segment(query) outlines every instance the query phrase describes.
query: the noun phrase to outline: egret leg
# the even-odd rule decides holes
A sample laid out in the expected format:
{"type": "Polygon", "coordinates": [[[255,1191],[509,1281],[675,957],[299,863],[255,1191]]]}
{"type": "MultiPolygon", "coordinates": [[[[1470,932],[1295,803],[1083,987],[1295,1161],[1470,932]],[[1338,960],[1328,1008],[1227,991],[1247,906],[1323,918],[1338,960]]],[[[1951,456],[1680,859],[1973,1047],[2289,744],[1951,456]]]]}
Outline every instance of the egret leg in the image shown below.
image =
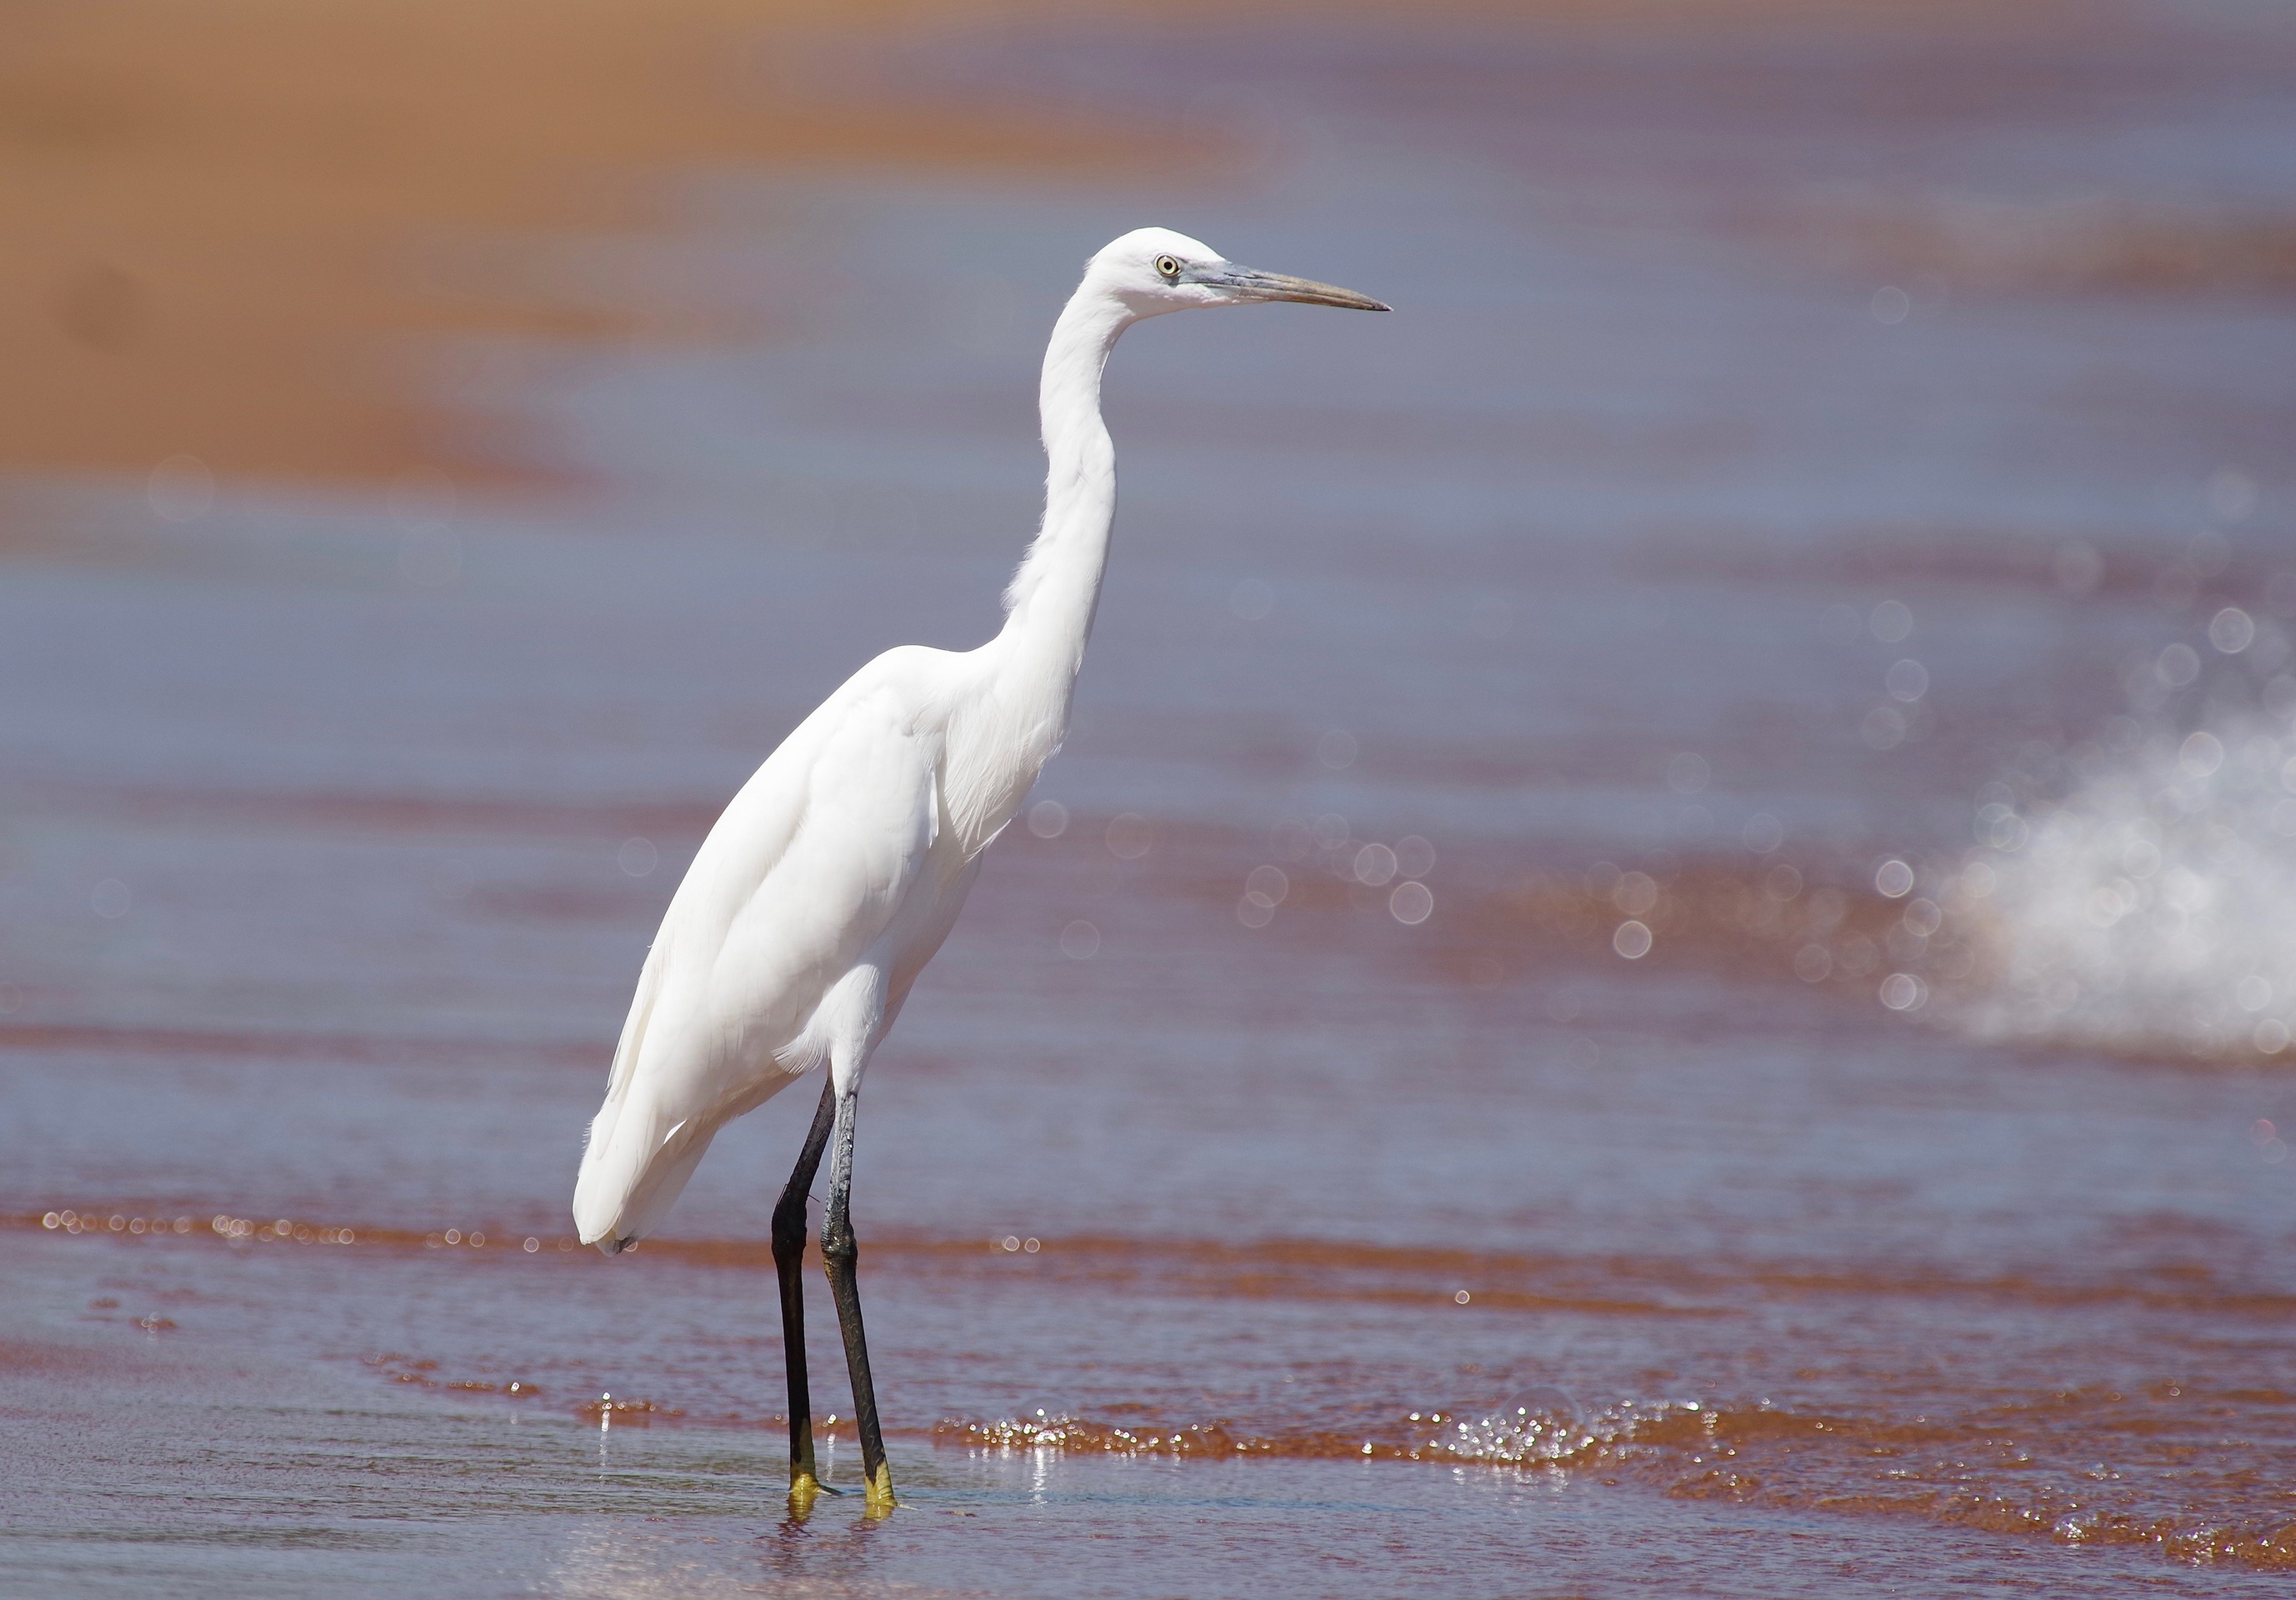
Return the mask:
{"type": "Polygon", "coordinates": [[[791,1460],[790,1497],[802,1512],[820,1491],[812,1434],[804,1327],[802,1271],[808,1198],[832,1128],[837,1104],[832,1082],[824,1082],[824,1093],[797,1162],[772,1215],[771,1237],[778,1279],[788,1387],[791,1460]]]}
{"type": "Polygon", "coordinates": [[[867,1506],[881,1513],[896,1505],[883,1447],[871,1375],[857,1283],[857,1243],[849,1221],[849,1203],[857,1095],[850,1092],[836,1098],[830,1187],[821,1239],[824,1267],[837,1309],[845,1348],[862,1449],[867,1506]]]}

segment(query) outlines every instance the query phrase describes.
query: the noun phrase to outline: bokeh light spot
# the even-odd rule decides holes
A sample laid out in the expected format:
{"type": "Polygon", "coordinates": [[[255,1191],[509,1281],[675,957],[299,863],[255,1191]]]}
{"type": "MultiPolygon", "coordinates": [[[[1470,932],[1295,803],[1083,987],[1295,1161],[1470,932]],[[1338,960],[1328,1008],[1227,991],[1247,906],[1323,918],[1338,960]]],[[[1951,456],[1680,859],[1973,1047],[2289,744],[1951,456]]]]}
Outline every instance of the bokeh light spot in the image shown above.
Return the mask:
{"type": "Polygon", "coordinates": [[[1884,644],[1900,644],[1914,632],[1915,621],[1911,610],[1899,601],[1890,599],[1878,603],[1870,613],[1868,625],[1874,638],[1884,644]]]}
{"type": "Polygon", "coordinates": [[[1648,914],[1657,904],[1660,892],[1656,881],[1647,874],[1637,871],[1623,874],[1612,890],[1610,898],[1613,905],[1621,912],[1631,917],[1640,917],[1648,914]]]}
{"type": "Polygon", "coordinates": [[[2257,631],[2255,623],[2246,611],[2236,606],[2227,606],[2218,612],[2210,624],[2208,632],[2210,643],[2219,652],[2235,655],[2244,651],[2254,642],[2257,631]]]}
{"type": "Polygon", "coordinates": [[[1398,922],[1413,927],[1427,921],[1434,907],[1434,897],[1426,885],[1416,881],[1406,881],[1397,885],[1389,898],[1390,911],[1398,922]]]}
{"type": "Polygon", "coordinates": [[[1927,986],[1918,976],[1904,972],[1893,972],[1882,981],[1879,993],[1883,1005],[1893,1011],[1905,1012],[1918,1008],[1927,998],[1927,986]]]}
{"type": "Polygon", "coordinates": [[[147,501],[155,515],[174,524],[193,521],[205,515],[213,505],[215,488],[213,475],[200,456],[176,453],[155,464],[146,480],[147,501]]]}
{"type": "Polygon", "coordinates": [[[2220,520],[2234,523],[2245,521],[2256,510],[2259,498],[2258,485],[2251,477],[2234,467],[2225,466],[2211,473],[2206,486],[2205,496],[2210,510],[2220,520]]]}
{"type": "Polygon", "coordinates": [[[1153,828],[1144,816],[1133,813],[1122,813],[1111,819],[1105,833],[1105,843],[1111,853],[1122,859],[1136,860],[1144,857],[1153,845],[1153,828]]]}

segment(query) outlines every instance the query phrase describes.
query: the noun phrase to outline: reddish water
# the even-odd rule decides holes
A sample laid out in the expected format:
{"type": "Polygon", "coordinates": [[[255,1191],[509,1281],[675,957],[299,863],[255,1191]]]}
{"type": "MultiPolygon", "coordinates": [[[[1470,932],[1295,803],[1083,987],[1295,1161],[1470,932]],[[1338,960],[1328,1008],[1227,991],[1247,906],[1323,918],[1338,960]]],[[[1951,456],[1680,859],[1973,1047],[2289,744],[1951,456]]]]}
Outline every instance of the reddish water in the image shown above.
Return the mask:
{"type": "Polygon", "coordinates": [[[152,520],[139,488],[20,484],[0,618],[0,1572],[16,1593],[1343,1594],[2283,1594],[2296,1562],[2296,1191],[2285,1157],[2296,979],[2291,516],[2288,273],[2289,35],[2229,8],[1989,33],[964,34],[870,65],[882,86],[1192,110],[1266,145],[1228,185],[1121,194],[721,185],[661,272],[818,297],[755,350],[586,359],[477,351],[451,375],[472,405],[522,405],[601,492],[581,504],[432,511],[242,496],[186,525],[152,520]],[[793,718],[880,645],[978,638],[1033,511],[1033,347],[1081,254],[1144,217],[1397,301],[1393,318],[1171,318],[1128,340],[1111,384],[1128,501],[1075,737],[1044,787],[1066,815],[1008,838],[867,1082],[856,1188],[865,1288],[904,1512],[877,1525],[847,1500],[782,1523],[779,1359],[764,1221],[810,1100],[793,1095],[722,1136],[665,1236],[611,1262],[566,1239],[572,1165],[644,940],[713,810],[793,718]]]}

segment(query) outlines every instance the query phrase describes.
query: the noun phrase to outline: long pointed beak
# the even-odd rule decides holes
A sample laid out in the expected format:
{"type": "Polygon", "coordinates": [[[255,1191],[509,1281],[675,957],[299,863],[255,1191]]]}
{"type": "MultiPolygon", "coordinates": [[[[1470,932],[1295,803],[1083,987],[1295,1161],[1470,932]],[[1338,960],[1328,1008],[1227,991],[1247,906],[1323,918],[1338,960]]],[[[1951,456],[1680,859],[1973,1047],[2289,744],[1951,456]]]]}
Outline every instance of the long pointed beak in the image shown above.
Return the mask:
{"type": "Polygon", "coordinates": [[[1367,296],[1338,286],[1298,277],[1224,264],[1203,270],[1200,280],[1256,299],[1283,300],[1352,309],[1385,312],[1392,308],[1367,296]]]}

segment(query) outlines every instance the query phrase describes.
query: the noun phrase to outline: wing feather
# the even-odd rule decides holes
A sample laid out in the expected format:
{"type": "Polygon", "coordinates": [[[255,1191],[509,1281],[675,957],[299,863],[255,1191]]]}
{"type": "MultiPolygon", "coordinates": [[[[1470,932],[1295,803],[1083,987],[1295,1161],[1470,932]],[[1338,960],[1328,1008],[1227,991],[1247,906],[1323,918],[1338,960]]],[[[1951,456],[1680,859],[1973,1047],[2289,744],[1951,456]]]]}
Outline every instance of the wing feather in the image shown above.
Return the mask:
{"type": "Polygon", "coordinates": [[[676,894],[645,964],[578,1180],[574,1214],[585,1242],[611,1243],[646,1231],[666,1211],[718,1126],[756,1105],[813,1064],[819,1050],[808,1030],[823,998],[893,927],[922,880],[942,828],[937,779],[943,739],[904,657],[943,653],[902,650],[877,659],[805,721],[746,784],[711,831],[676,894]]]}

